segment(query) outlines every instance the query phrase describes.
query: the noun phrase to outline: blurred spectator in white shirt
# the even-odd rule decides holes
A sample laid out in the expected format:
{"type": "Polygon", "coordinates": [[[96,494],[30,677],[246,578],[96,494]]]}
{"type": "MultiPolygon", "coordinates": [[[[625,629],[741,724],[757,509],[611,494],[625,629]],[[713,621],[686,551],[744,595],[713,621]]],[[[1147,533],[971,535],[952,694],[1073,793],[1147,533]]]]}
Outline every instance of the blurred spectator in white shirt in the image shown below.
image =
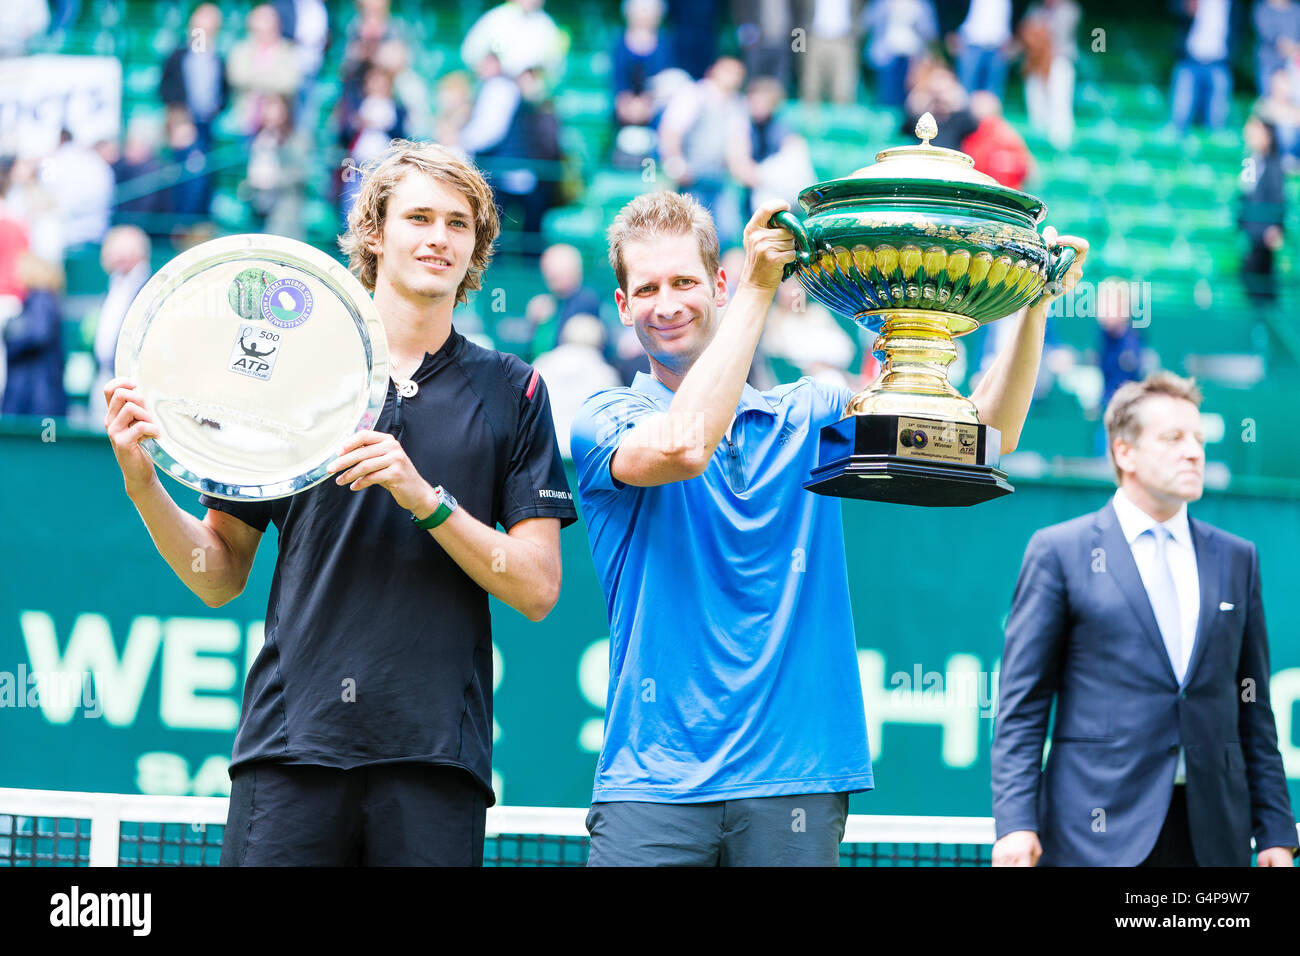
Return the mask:
{"type": "MultiPolygon", "coordinates": [[[[60,134],[60,146],[42,166],[41,176],[54,198],[62,221],[65,248],[101,241],[107,229],[114,196],[115,182],[111,167],[93,148],[75,143],[70,132],[65,129],[60,134]]],[[[45,261],[60,262],[62,257],[45,261]]]]}
{"type": "Polygon", "coordinates": [[[311,84],[320,72],[330,36],[328,11],[323,0],[293,0],[293,29],[290,38],[293,42],[304,86],[311,84]]]}
{"type": "Polygon", "coordinates": [[[529,69],[541,69],[551,78],[559,72],[567,47],[566,38],[549,15],[543,10],[544,0],[508,0],[482,15],[471,27],[462,44],[461,57],[465,64],[475,71],[486,55],[496,54],[505,75],[512,78],[529,69]]]}
{"type": "Polygon", "coordinates": [[[970,93],[983,90],[993,92],[1000,100],[1003,94],[1008,59],[1012,38],[1012,15],[1011,0],[971,0],[967,15],[955,34],[949,38],[949,45],[956,58],[956,72],[961,85],[970,93]]]}
{"type": "Polygon", "coordinates": [[[1024,54],[1025,95],[1030,124],[1046,136],[1056,149],[1065,151],[1070,145],[1074,130],[1073,104],[1075,80],[1075,62],[1078,56],[1076,34],[1081,14],[1078,4],[1071,0],[1044,0],[1031,6],[1020,24],[1019,35],[1024,54]]]}

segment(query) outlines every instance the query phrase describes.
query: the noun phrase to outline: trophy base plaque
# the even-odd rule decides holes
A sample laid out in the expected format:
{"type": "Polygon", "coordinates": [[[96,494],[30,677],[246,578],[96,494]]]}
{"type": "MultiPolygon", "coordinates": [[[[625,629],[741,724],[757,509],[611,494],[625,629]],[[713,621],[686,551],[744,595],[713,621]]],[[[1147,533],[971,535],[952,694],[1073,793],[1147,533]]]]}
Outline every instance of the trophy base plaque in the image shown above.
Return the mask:
{"type": "Polygon", "coordinates": [[[935,507],[969,506],[1013,492],[1005,473],[998,469],[1001,433],[989,425],[893,415],[853,415],[821,429],[819,463],[803,486],[810,491],[831,496],[935,507]]]}

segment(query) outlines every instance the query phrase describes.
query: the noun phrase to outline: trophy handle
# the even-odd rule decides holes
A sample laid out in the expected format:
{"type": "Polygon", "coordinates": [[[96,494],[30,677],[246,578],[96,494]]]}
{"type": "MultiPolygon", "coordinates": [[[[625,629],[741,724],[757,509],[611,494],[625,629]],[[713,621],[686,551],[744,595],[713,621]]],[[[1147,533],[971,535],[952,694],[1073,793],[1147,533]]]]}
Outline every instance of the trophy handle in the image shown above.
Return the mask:
{"type": "Polygon", "coordinates": [[[769,228],[785,228],[793,234],[796,250],[796,261],[786,264],[783,274],[783,280],[789,278],[800,265],[806,266],[812,261],[812,242],[801,221],[789,210],[777,213],[771,217],[768,223],[769,228]]]}
{"type": "Polygon", "coordinates": [[[1060,243],[1055,243],[1048,249],[1049,257],[1049,265],[1046,272],[1046,281],[1043,288],[1043,294],[1057,295],[1061,293],[1061,282],[1077,258],[1077,251],[1074,247],[1060,243]]]}

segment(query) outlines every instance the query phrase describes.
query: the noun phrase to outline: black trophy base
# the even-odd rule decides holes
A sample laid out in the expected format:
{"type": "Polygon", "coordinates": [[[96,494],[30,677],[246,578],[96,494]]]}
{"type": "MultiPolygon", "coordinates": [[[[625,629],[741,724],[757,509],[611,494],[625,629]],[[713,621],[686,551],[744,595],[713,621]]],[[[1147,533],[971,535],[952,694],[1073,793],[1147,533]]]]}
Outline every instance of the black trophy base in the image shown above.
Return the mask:
{"type": "Polygon", "coordinates": [[[830,496],[934,507],[970,506],[1014,492],[1005,473],[998,469],[1001,433],[991,426],[961,424],[896,415],[855,415],[821,429],[820,463],[803,486],[810,491],[830,496]]]}

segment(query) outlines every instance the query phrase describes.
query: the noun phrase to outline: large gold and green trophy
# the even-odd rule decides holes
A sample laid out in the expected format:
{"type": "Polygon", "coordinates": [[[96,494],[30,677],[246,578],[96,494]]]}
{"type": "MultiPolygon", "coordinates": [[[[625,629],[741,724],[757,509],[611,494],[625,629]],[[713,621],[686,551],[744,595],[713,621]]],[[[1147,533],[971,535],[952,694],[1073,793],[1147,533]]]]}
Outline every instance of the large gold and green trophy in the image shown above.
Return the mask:
{"type": "Polygon", "coordinates": [[[915,127],[922,144],[881,150],[874,164],[845,177],[813,185],[799,195],[805,219],[784,211],[771,219],[795,236],[797,259],[786,269],[812,297],[878,335],[873,351],[884,367],[874,383],[850,399],[841,422],[822,428],[819,463],[804,487],[821,494],[930,506],[972,505],[1013,491],[999,467],[1000,437],[998,430],[980,422],[975,405],[948,382],[948,367],[957,356],[954,339],[1033,303],[1048,290],[1055,291],[1077,256],[1072,246],[1049,245],[1036,230],[1046,213],[1046,204],[1029,194],[1002,186],[974,168],[972,158],[958,151],[929,145],[938,128],[928,112],[915,127]]]}

